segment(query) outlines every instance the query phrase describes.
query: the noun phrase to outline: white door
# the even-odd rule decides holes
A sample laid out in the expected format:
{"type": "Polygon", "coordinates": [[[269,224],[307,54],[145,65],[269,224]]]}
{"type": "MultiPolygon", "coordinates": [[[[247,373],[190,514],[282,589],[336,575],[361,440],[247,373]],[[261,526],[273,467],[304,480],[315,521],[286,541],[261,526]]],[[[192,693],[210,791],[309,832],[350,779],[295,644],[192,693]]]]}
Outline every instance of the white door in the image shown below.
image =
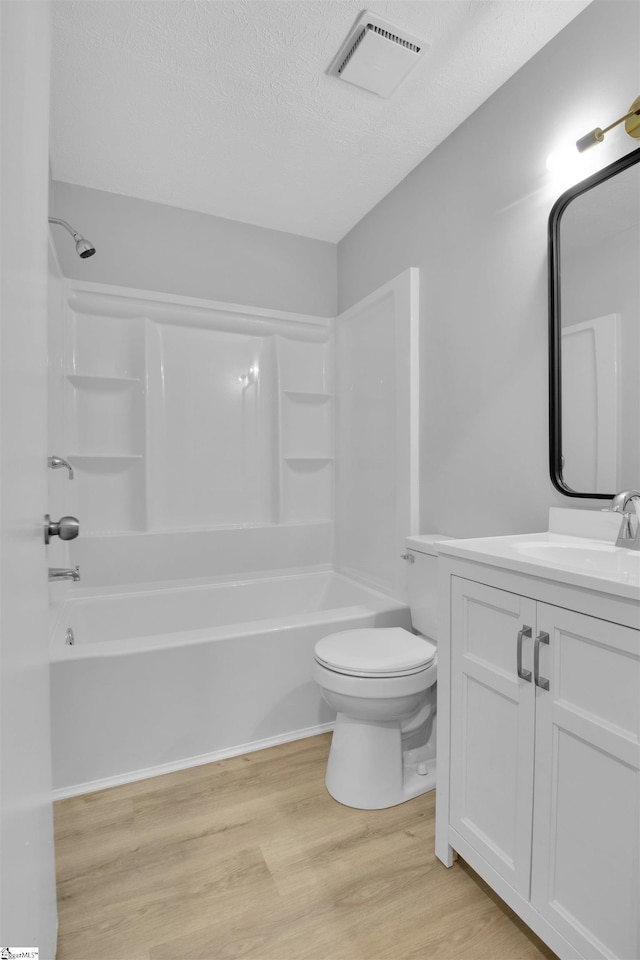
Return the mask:
{"type": "Polygon", "coordinates": [[[549,680],[549,690],[536,689],[536,712],[535,816],[534,820],[531,904],[586,958],[640,958],[640,631],[539,603],[537,628],[550,638],[541,649],[539,673],[549,680]]]}
{"type": "Polygon", "coordinates": [[[0,202],[1,246],[0,271],[0,664],[0,943],[40,949],[40,957],[49,960],[55,955],[56,921],[50,754],[47,561],[43,539],[43,516],[47,509],[46,440],[47,357],[46,352],[49,81],[49,8],[47,3],[4,3],[0,3],[0,202]]]}
{"type": "Polygon", "coordinates": [[[459,578],[452,578],[452,613],[450,819],[452,828],[525,898],[529,898],[534,764],[534,689],[532,681],[532,634],[535,628],[535,602],[511,593],[459,578]],[[518,648],[522,651],[521,677],[518,674],[518,648]]]}
{"type": "Polygon", "coordinates": [[[605,492],[618,490],[619,432],[618,414],[619,400],[618,314],[611,314],[562,328],[562,433],[563,477],[568,486],[575,490],[589,490],[605,492]]]}

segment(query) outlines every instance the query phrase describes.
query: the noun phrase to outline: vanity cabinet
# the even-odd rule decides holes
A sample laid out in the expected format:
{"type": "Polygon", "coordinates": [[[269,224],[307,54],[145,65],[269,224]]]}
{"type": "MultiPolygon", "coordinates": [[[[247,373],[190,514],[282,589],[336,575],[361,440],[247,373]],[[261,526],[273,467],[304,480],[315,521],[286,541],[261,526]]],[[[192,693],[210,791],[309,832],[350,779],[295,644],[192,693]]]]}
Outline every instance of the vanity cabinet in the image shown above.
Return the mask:
{"type": "Polygon", "coordinates": [[[522,896],[529,897],[533,803],[535,730],[534,725],[535,696],[532,682],[519,682],[516,669],[517,647],[524,649],[523,632],[531,636],[535,621],[535,603],[529,599],[471,581],[455,578],[452,585],[451,704],[451,781],[450,823],[522,896]]]}
{"type": "Polygon", "coordinates": [[[640,959],[640,629],[640,614],[627,604],[616,623],[616,603],[602,603],[592,594],[582,596],[591,612],[580,612],[582,592],[478,565],[441,557],[441,600],[447,603],[444,644],[439,644],[439,724],[444,721],[439,741],[437,854],[449,865],[456,850],[561,957],[640,959]]]}

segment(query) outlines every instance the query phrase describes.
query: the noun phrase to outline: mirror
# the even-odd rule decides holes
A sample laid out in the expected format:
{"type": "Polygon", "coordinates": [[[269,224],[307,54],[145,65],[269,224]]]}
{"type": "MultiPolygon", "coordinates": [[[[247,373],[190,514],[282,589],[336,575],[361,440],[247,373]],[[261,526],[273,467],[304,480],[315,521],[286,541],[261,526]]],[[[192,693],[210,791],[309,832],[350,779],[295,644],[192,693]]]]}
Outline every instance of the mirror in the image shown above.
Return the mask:
{"type": "Polygon", "coordinates": [[[640,148],[565,192],[554,205],[549,218],[550,476],[555,487],[566,496],[609,499],[623,489],[640,489],[640,148]]]}

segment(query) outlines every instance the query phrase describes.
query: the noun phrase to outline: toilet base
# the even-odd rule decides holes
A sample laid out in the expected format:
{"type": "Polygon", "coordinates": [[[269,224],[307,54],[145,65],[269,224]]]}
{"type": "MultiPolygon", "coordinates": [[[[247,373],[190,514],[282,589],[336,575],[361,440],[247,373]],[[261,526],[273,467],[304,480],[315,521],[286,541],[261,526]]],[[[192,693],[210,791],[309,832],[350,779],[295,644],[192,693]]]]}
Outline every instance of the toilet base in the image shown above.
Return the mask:
{"type": "Polygon", "coordinates": [[[327,790],[333,798],[344,805],[360,809],[381,809],[397,805],[434,789],[436,781],[436,759],[429,756],[428,745],[403,752],[400,725],[399,721],[363,721],[338,713],[334,730],[325,779],[327,790]]]}

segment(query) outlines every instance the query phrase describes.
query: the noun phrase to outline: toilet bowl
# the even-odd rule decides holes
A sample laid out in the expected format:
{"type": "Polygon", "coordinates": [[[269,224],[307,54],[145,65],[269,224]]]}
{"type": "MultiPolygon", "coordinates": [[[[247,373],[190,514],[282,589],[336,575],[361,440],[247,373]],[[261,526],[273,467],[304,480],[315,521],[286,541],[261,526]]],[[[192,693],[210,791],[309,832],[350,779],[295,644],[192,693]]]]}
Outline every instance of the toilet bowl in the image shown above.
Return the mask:
{"type": "Polygon", "coordinates": [[[379,809],[397,805],[434,788],[436,775],[435,752],[435,735],[437,648],[435,644],[436,544],[447,537],[435,534],[407,539],[409,571],[409,595],[413,625],[422,635],[397,627],[359,629],[332,634],[321,639],[315,646],[313,677],[320,687],[324,701],[337,712],[325,780],[328,791],[339,803],[361,809],[379,809]]]}

